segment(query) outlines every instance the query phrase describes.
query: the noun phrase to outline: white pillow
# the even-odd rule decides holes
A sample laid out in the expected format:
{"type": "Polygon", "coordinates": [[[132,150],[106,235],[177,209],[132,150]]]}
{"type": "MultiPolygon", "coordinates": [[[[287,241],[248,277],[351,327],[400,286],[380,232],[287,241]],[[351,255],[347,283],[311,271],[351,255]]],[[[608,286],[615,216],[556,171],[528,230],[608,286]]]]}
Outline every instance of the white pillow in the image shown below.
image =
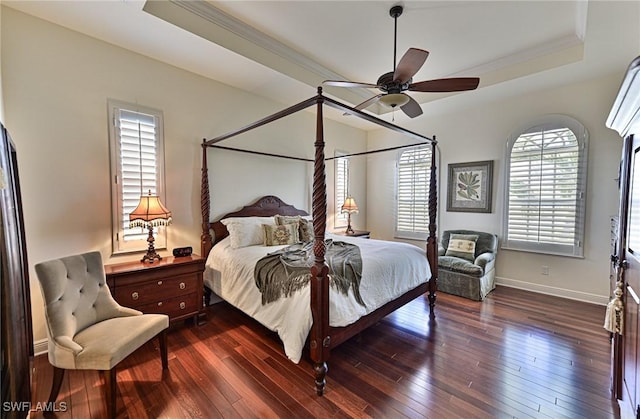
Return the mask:
{"type": "Polygon", "coordinates": [[[262,224],[271,224],[275,225],[275,221],[274,217],[232,217],[221,220],[221,223],[224,224],[229,232],[231,248],[235,249],[255,245],[263,245],[264,239],[262,224]]]}

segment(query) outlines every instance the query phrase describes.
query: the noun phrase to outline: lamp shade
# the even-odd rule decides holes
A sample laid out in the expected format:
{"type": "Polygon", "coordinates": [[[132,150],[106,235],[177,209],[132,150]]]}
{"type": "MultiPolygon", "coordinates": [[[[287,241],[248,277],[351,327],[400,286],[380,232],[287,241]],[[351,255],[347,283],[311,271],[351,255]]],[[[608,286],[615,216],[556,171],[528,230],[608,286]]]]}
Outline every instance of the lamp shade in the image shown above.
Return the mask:
{"type": "Polygon", "coordinates": [[[140,197],[140,201],[137,207],[129,214],[130,223],[130,227],[146,227],[149,225],[157,226],[168,225],[171,223],[172,217],[171,211],[165,208],[157,195],[152,195],[150,190],[148,195],[144,195],[140,197]]]}
{"type": "Polygon", "coordinates": [[[382,96],[379,101],[388,106],[393,108],[397,106],[402,106],[409,102],[410,98],[406,94],[402,93],[390,93],[382,96]]]}
{"type": "Polygon", "coordinates": [[[344,203],[341,208],[341,213],[358,213],[359,211],[357,204],[354,198],[350,196],[349,196],[345,199],[344,203]]]}

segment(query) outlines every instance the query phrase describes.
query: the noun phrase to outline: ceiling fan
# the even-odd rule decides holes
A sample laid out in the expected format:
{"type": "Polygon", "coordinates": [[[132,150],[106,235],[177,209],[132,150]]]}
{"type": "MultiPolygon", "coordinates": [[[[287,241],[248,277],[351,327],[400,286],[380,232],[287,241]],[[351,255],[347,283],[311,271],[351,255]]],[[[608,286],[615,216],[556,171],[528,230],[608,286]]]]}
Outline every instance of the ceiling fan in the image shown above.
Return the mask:
{"type": "Polygon", "coordinates": [[[397,19],[403,12],[403,6],[397,5],[391,8],[389,12],[394,19],[394,71],[381,75],[375,84],[359,82],[332,80],[326,80],[322,83],[329,86],[343,87],[376,88],[383,92],[357,105],[355,109],[362,110],[379,101],[393,109],[399,107],[409,117],[414,118],[422,114],[422,110],[418,102],[404,92],[408,91],[427,92],[451,92],[472,90],[476,89],[479,83],[479,78],[475,77],[459,78],[448,78],[429,80],[413,83],[412,78],[420,69],[429,55],[428,51],[415,48],[409,48],[396,65],[397,36],[397,19]]]}

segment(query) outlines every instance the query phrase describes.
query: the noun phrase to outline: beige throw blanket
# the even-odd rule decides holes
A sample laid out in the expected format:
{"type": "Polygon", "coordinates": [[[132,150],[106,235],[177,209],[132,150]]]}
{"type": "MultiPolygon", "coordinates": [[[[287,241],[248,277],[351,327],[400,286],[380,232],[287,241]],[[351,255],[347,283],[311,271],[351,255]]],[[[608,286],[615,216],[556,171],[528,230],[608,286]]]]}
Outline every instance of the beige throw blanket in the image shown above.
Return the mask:
{"type": "MultiPolygon", "coordinates": [[[[254,274],[256,284],[262,295],[262,305],[278,300],[282,296],[288,297],[298,290],[307,286],[311,277],[310,268],[314,263],[313,242],[295,244],[269,254],[258,261],[255,267],[254,274]]],[[[330,285],[336,287],[344,296],[351,289],[356,300],[360,305],[365,306],[360,294],[359,288],[362,275],[362,260],[359,248],[353,244],[327,239],[325,243],[326,249],[325,259],[329,268],[330,285]]]]}

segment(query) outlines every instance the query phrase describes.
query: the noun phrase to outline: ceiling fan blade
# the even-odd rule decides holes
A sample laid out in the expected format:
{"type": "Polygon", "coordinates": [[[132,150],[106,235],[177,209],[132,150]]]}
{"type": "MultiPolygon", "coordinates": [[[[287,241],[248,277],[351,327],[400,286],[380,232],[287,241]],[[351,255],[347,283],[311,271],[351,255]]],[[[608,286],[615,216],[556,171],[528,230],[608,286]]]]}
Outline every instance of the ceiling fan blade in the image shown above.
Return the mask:
{"type": "Polygon", "coordinates": [[[402,111],[408,116],[411,118],[414,118],[422,114],[423,112],[419,103],[412,98],[408,95],[407,96],[409,97],[409,101],[405,104],[401,106],[402,111]]]}
{"type": "Polygon", "coordinates": [[[449,92],[473,90],[477,88],[480,80],[479,78],[474,77],[472,78],[451,78],[437,79],[413,83],[409,86],[408,90],[412,91],[427,92],[449,92]]]}
{"type": "MultiPolygon", "coordinates": [[[[361,103],[356,106],[355,105],[355,109],[360,110],[364,109],[369,106],[378,101],[383,95],[384,94],[379,94],[377,95],[372,97],[361,103]]],[[[344,112],[342,116],[348,116],[352,114],[348,112],[344,112]]]]}
{"type": "Polygon", "coordinates": [[[355,106],[355,109],[362,110],[375,103],[383,96],[383,94],[379,94],[355,106]]]}
{"type": "Polygon", "coordinates": [[[380,86],[374,84],[359,82],[343,81],[335,80],[326,80],[321,83],[328,86],[342,87],[346,87],[350,88],[351,87],[373,88],[377,88],[380,86]]]}
{"type": "Polygon", "coordinates": [[[400,60],[395,70],[393,80],[401,83],[405,83],[411,79],[420,69],[429,55],[429,52],[421,49],[413,48],[409,48],[400,60]]]}

